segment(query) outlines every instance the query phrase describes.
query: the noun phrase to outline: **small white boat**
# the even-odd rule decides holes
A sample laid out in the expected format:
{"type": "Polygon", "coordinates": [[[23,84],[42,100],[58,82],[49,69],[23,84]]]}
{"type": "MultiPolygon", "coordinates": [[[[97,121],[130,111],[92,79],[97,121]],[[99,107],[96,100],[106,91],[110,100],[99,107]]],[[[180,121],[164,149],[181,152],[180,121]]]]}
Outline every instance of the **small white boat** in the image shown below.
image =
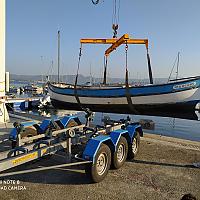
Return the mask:
{"type": "Polygon", "coordinates": [[[43,90],[43,88],[35,85],[36,84],[29,84],[24,86],[24,91],[28,91],[37,92],[42,92],[43,90]]]}

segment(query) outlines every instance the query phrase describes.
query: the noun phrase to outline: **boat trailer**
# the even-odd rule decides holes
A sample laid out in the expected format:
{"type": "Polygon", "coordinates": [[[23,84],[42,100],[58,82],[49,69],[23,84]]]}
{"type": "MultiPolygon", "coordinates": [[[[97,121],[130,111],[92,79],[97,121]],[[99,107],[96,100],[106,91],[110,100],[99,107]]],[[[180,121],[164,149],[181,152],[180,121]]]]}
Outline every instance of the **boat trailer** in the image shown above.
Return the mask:
{"type": "Polygon", "coordinates": [[[104,119],[104,125],[88,126],[91,116],[87,115],[86,124],[82,124],[77,116],[66,116],[60,119],[46,119],[41,123],[39,124],[32,121],[21,123],[14,122],[14,127],[10,133],[10,138],[12,145],[12,149],[4,152],[0,152],[0,172],[4,171],[29,162],[64,150],[66,153],[66,157],[69,162],[63,164],[33,169],[9,172],[5,173],[0,173],[0,177],[10,176],[14,175],[46,170],[61,167],[66,167],[78,165],[85,165],[85,172],[90,178],[92,182],[99,182],[103,180],[111,167],[117,169],[123,165],[127,158],[132,159],[135,157],[138,152],[140,140],[140,136],[143,136],[143,132],[141,126],[137,123],[131,122],[129,118],[119,120],[119,121],[108,119],[104,119]]]}

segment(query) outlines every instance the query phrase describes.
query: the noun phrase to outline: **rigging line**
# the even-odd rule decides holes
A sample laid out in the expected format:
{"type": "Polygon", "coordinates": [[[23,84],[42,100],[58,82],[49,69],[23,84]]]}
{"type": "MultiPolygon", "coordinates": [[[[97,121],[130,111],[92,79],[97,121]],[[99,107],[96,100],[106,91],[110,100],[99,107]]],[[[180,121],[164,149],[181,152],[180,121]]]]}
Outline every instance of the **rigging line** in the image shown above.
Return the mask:
{"type": "Polygon", "coordinates": [[[115,0],[113,0],[113,4],[112,7],[113,5],[112,12],[112,24],[116,23],[115,22],[115,16],[114,18],[115,14],[115,11],[114,13],[115,9],[114,10],[115,6],[115,0]]]}
{"type": "MultiPolygon", "coordinates": [[[[113,23],[114,18],[113,20],[114,17],[114,12],[113,14],[114,9],[112,9],[112,25],[113,23]]],[[[112,6],[114,5],[113,3],[112,6]]],[[[114,0],[113,1],[114,3],[114,0]]]]}
{"type": "Polygon", "coordinates": [[[120,0],[113,0],[113,9],[112,22],[113,36],[113,38],[117,38],[117,31],[119,27],[118,23],[119,21],[119,16],[120,4],[120,0]],[[118,9],[117,7],[118,4],[118,9]]]}
{"type": "Polygon", "coordinates": [[[77,69],[77,71],[75,81],[75,89],[77,85],[78,76],[80,65],[81,58],[82,54],[82,43],[80,47],[78,62],[77,69]]]}
{"type": "Polygon", "coordinates": [[[176,63],[178,58],[178,56],[176,56],[176,58],[173,64],[172,70],[171,71],[167,82],[169,82],[174,69],[176,63]]]}
{"type": "Polygon", "coordinates": [[[120,14],[119,16],[120,10],[120,0],[119,0],[118,7],[118,18],[117,16],[118,22],[116,23],[120,24],[119,23],[120,14]]]}
{"type": "Polygon", "coordinates": [[[116,0],[113,0],[113,7],[112,20],[112,24],[116,24],[117,23],[116,20],[116,0]]]}
{"type": "Polygon", "coordinates": [[[81,109],[87,113],[88,111],[88,109],[83,107],[78,96],[77,90],[77,86],[79,71],[80,65],[82,53],[82,43],[80,47],[78,62],[77,71],[77,72],[75,80],[74,89],[74,94],[78,104],[81,109]]]}
{"type": "Polygon", "coordinates": [[[116,20],[117,10],[116,12],[117,8],[116,10],[117,2],[117,0],[114,0],[114,21],[115,19],[114,24],[117,24],[117,18],[116,20]]]}
{"type": "Polygon", "coordinates": [[[116,25],[119,23],[119,19],[120,5],[120,0],[113,0],[113,10],[112,19],[112,23],[116,25]]]}
{"type": "Polygon", "coordinates": [[[177,58],[178,56],[177,61],[177,68],[176,75],[176,79],[177,81],[179,70],[179,60],[180,52],[178,52],[178,54],[177,58]]]}

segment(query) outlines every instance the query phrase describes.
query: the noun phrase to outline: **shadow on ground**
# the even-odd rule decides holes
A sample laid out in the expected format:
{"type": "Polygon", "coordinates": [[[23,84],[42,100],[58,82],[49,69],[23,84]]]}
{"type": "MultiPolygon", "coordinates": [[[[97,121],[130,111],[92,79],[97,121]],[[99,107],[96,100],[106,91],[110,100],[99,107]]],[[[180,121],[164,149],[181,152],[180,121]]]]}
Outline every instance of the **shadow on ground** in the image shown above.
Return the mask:
{"type": "MultiPolygon", "coordinates": [[[[20,182],[24,182],[48,184],[64,184],[73,185],[90,184],[91,180],[87,177],[85,173],[84,166],[83,165],[81,166],[77,166],[61,168],[56,168],[54,169],[41,171],[37,172],[33,172],[25,174],[16,175],[8,176],[1,178],[0,179],[3,180],[19,180],[20,182]]],[[[65,164],[62,162],[56,162],[50,157],[46,157],[48,158],[41,158],[41,159],[37,161],[33,161],[23,165],[4,171],[4,173],[13,172],[24,170],[34,169],[44,167],[62,164],[65,164]]]]}
{"type": "Polygon", "coordinates": [[[139,164],[154,165],[160,166],[171,167],[186,168],[196,168],[195,166],[191,165],[187,164],[189,165],[181,164],[168,163],[158,162],[152,161],[138,160],[133,160],[128,162],[140,163],[139,164]]]}

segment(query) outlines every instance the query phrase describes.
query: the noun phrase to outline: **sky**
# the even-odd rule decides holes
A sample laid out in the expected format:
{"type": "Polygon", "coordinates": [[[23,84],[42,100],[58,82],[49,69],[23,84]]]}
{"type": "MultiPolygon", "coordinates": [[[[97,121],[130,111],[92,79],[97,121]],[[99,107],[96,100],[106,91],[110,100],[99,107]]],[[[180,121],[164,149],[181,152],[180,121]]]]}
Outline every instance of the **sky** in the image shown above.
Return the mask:
{"type": "MultiPolygon", "coordinates": [[[[33,75],[57,74],[57,31],[60,30],[61,38],[60,57],[60,74],[76,74],[78,59],[81,38],[112,38],[113,34],[112,30],[113,0],[100,0],[98,5],[93,5],[91,0],[6,0],[6,71],[16,74],[33,75]]],[[[179,77],[184,77],[200,75],[200,0],[120,0],[119,25],[118,38],[127,32],[131,38],[148,38],[151,61],[154,77],[159,78],[164,78],[168,77],[178,53],[180,51],[179,77]]],[[[103,57],[105,51],[110,45],[83,45],[80,69],[80,73],[84,75],[92,74],[95,77],[101,77],[103,73],[103,57]]],[[[128,52],[128,67],[131,78],[144,78],[148,77],[145,46],[141,45],[129,45],[128,52]]],[[[125,47],[122,45],[110,55],[108,62],[108,76],[123,78],[125,73],[125,47]]]]}

